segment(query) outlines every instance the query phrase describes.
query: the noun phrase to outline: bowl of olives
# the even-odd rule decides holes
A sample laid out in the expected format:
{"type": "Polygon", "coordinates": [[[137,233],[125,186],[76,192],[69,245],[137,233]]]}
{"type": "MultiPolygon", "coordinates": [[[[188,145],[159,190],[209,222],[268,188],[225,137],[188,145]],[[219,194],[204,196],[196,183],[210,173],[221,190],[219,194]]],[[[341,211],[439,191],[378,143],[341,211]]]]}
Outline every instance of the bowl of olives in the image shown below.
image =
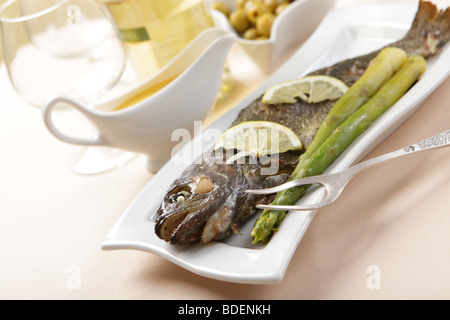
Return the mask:
{"type": "Polygon", "coordinates": [[[320,23],[329,10],[334,6],[336,0],[207,0],[212,11],[216,25],[221,28],[237,35],[237,42],[262,70],[269,72],[282,61],[288,53],[297,48],[307,39],[320,23]]]}

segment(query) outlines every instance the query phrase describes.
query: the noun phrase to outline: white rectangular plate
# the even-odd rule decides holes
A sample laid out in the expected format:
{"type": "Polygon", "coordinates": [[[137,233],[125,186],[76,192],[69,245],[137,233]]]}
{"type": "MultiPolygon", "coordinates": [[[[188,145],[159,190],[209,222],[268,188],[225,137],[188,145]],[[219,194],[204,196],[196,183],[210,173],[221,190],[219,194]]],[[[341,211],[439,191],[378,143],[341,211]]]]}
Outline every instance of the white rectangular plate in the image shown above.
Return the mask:
{"type": "MultiPolygon", "coordinates": [[[[177,164],[172,159],[151,180],[131,204],[107,236],[102,246],[103,250],[115,250],[124,249],[141,250],[158,255],[198,275],[229,282],[256,284],[272,284],[280,282],[283,278],[292,256],[316,212],[290,213],[267,246],[252,246],[249,234],[255,220],[249,221],[241,230],[243,234],[230,237],[227,241],[181,247],[172,246],[159,239],[154,232],[154,217],[166,191],[170,185],[189,164],[177,164]]],[[[402,37],[409,29],[417,8],[416,6],[384,4],[335,9],[330,12],[315,32],[295,54],[265,83],[209,128],[223,131],[229,127],[240,111],[261,95],[271,86],[279,82],[299,77],[319,68],[331,65],[339,61],[373,51],[402,37]]],[[[379,119],[329,168],[328,173],[344,169],[359,160],[389,135],[419,107],[426,97],[448,76],[450,69],[450,50],[448,46],[440,55],[429,63],[429,67],[421,80],[399,101],[379,119]]],[[[300,202],[307,203],[321,196],[321,189],[310,191],[300,202]]]]}

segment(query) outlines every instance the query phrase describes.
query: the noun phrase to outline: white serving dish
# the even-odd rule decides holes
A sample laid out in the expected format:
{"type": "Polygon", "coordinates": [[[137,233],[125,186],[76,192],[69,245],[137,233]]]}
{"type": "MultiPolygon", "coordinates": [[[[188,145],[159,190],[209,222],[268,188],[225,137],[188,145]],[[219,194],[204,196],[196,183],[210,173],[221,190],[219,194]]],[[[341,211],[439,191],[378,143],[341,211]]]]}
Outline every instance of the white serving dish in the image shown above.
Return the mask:
{"type": "MultiPolygon", "coordinates": [[[[292,257],[316,212],[294,213],[288,214],[281,226],[267,246],[252,246],[249,234],[255,219],[248,222],[241,230],[243,234],[230,237],[227,241],[181,247],[172,246],[159,239],[154,232],[154,216],[169,186],[189,164],[177,164],[172,158],[145,187],[114,226],[104,241],[102,248],[106,250],[131,249],[140,250],[158,255],[198,275],[229,282],[252,284],[273,284],[281,281],[292,257]]],[[[240,111],[274,84],[290,79],[302,76],[309,72],[335,63],[339,61],[373,51],[402,37],[409,29],[417,6],[384,4],[333,9],[309,40],[264,84],[206,130],[224,130],[229,127],[240,111]]],[[[354,142],[342,156],[329,168],[328,172],[335,172],[346,168],[358,161],[388,136],[415,111],[434,89],[447,78],[450,72],[450,50],[448,46],[439,56],[429,62],[428,69],[421,80],[354,142]]],[[[320,188],[309,192],[298,203],[309,203],[323,196],[320,188]]]]}
{"type": "MultiPolygon", "coordinates": [[[[266,72],[272,71],[275,66],[279,66],[281,61],[286,55],[300,46],[311,34],[315,30],[329,10],[335,6],[335,0],[296,0],[281,14],[275,19],[270,38],[267,40],[247,40],[239,37],[236,41],[262,70],[266,72]]],[[[213,10],[216,25],[226,30],[237,34],[234,29],[229,23],[227,17],[218,11],[213,10]]],[[[219,0],[226,4],[232,10],[236,10],[236,0],[219,0]]],[[[217,0],[207,0],[213,2],[217,0]]]]}

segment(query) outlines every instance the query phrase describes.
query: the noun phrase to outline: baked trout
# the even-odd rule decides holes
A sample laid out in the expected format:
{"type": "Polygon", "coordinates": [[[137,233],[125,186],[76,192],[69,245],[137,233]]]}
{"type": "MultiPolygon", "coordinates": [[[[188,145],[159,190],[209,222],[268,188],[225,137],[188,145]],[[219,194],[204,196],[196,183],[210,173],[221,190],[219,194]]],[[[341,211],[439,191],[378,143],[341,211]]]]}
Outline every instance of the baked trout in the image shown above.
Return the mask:
{"type": "MultiPolygon", "coordinates": [[[[183,245],[198,241],[205,243],[215,240],[220,240],[239,232],[239,226],[257,212],[255,204],[270,204],[274,196],[258,196],[245,193],[247,189],[269,188],[286,182],[297,165],[299,157],[298,153],[288,152],[271,157],[252,159],[244,162],[225,163],[223,153],[212,150],[204,155],[200,164],[193,164],[185,170],[181,177],[175,180],[165,196],[156,216],[155,233],[163,240],[175,245],[183,245]],[[269,167],[277,168],[273,174],[261,173],[269,167]]],[[[293,130],[300,139],[305,148],[310,144],[323,120],[337,101],[326,101],[312,105],[299,99],[293,104],[266,105],[258,99],[240,112],[233,126],[246,121],[269,121],[279,123],[293,130]]],[[[420,1],[418,10],[410,30],[402,39],[387,46],[401,48],[409,55],[422,55],[426,60],[438,54],[450,39],[450,8],[440,11],[430,2],[420,1]]],[[[366,55],[343,61],[329,67],[314,71],[309,75],[326,75],[340,79],[350,87],[357,81],[367,68],[370,62],[383,48],[366,55]]]]}

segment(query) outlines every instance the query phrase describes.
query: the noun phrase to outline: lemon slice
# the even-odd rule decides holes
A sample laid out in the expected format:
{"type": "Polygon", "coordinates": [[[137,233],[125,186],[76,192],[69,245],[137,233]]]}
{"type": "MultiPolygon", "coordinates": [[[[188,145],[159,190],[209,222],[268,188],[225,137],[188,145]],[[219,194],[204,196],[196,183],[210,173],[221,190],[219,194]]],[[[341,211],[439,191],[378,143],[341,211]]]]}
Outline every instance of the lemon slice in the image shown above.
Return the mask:
{"type": "Polygon", "coordinates": [[[295,103],[297,97],[310,103],[316,103],[328,100],[334,100],[338,99],[348,90],[348,86],[340,80],[336,78],[327,76],[318,75],[316,76],[309,76],[299,79],[283,82],[272,87],[265,93],[262,99],[263,103],[269,104],[284,103],[295,103]]]}
{"type": "Polygon", "coordinates": [[[230,159],[226,159],[229,164],[239,158],[247,156],[263,156],[272,154],[283,153],[292,150],[302,150],[302,144],[298,136],[289,128],[277,123],[265,121],[248,121],[239,124],[227,130],[220,136],[215,145],[215,150],[222,148],[226,150],[235,149],[240,151],[230,159]]]}

